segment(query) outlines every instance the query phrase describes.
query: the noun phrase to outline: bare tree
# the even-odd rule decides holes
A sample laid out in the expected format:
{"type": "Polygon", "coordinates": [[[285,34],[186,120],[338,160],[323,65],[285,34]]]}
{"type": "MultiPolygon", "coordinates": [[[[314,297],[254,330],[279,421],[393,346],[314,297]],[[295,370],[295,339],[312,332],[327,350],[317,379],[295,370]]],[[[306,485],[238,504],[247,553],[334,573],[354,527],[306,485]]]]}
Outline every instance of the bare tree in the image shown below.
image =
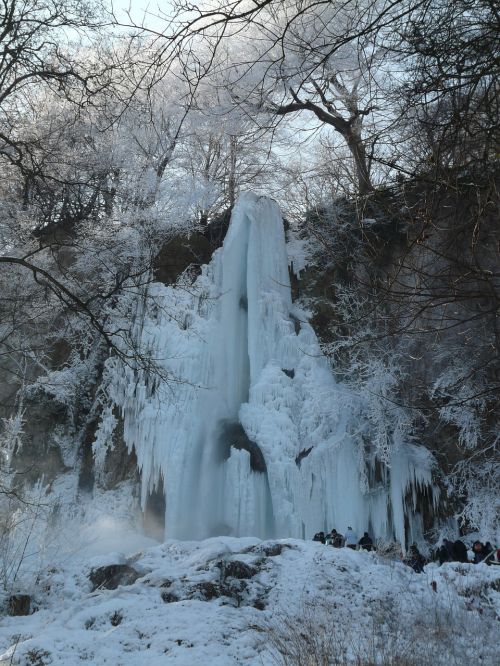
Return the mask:
{"type": "Polygon", "coordinates": [[[431,166],[439,170],[461,167],[480,163],[487,164],[495,155],[495,145],[498,140],[499,91],[498,86],[500,51],[498,41],[499,19],[496,4],[490,0],[481,0],[471,3],[460,0],[444,0],[438,3],[427,3],[415,9],[410,20],[402,22],[392,39],[391,47],[401,62],[411,62],[412,70],[397,89],[402,111],[412,119],[414,131],[418,132],[418,140],[426,150],[427,169],[431,166]]]}

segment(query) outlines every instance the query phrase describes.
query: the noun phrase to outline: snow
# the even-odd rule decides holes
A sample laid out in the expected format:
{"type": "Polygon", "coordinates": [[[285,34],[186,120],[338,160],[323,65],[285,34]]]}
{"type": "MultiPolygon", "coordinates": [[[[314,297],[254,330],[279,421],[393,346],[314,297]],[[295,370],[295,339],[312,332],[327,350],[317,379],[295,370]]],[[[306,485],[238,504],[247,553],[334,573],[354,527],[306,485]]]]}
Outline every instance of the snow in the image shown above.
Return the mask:
{"type": "Polygon", "coordinates": [[[128,556],[118,553],[95,559],[80,555],[40,570],[33,596],[35,612],[25,617],[4,617],[0,630],[0,664],[23,666],[35,663],[57,666],[88,664],[126,666],[170,664],[178,666],[254,664],[273,664],[271,633],[286,620],[298,634],[312,622],[317,630],[334,621],[335,635],[347,657],[341,663],[355,663],[362,649],[374,649],[382,640],[386,657],[390,648],[408,657],[416,654],[415,663],[422,663],[423,650],[432,648],[434,664],[464,664],[474,660],[486,665],[495,664],[497,616],[500,611],[500,567],[462,564],[428,565],[421,576],[396,560],[384,559],[376,554],[296,540],[263,541],[253,538],[220,537],[196,542],[170,541],[128,556]],[[92,566],[125,562],[136,569],[141,576],[135,583],[112,590],[100,589],[92,591],[87,577],[92,566]],[[251,568],[244,579],[235,578],[230,571],[235,562],[251,568]],[[427,640],[417,640],[421,631],[427,640]]]}
{"type": "MultiPolygon", "coordinates": [[[[370,434],[369,415],[362,415],[362,397],[336,381],[305,313],[292,303],[284,228],[279,208],[274,201],[248,193],[241,196],[234,209],[225,241],[192,287],[151,284],[135,315],[135,333],[142,349],[147,349],[164,370],[164,377],[135,370],[113,358],[108,361],[105,373],[110,398],[124,417],[124,437],[129,450],[135,449],[142,478],[142,507],[162,478],[166,499],[166,537],[196,540],[218,535],[309,538],[319,529],[330,530],[333,525],[343,533],[350,524],[359,534],[368,528],[375,538],[396,539],[401,543],[421,538],[422,528],[416,495],[426,489],[435,504],[438,496],[432,484],[433,456],[413,442],[396,441],[386,462],[364,453],[370,434]],[[257,470],[252,462],[252,455],[265,461],[257,470]],[[375,466],[382,463],[382,478],[376,478],[375,466]],[[245,441],[235,441],[235,426],[245,441]]],[[[104,459],[103,452],[114,424],[110,405],[95,438],[94,451],[97,464],[104,459]]]]}
{"type": "Polygon", "coordinates": [[[301,273],[305,270],[309,262],[309,258],[311,253],[310,241],[300,238],[294,232],[289,232],[286,248],[290,269],[296,277],[300,278],[301,273]]]}

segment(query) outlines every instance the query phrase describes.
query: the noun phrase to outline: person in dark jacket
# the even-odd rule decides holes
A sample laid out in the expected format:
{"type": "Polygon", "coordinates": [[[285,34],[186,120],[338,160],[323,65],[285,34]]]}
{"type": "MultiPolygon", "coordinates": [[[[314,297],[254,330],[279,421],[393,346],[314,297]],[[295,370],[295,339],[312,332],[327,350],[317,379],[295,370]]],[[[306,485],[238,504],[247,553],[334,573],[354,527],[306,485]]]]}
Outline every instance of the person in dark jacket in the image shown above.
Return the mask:
{"type": "Polygon", "coordinates": [[[493,561],[494,559],[494,549],[490,542],[489,541],[484,545],[485,561],[489,566],[493,561]]]}
{"type": "Polygon", "coordinates": [[[468,563],[468,558],[467,549],[464,543],[460,540],[456,540],[453,544],[453,561],[464,563],[468,563]]]}
{"type": "Polygon", "coordinates": [[[327,535],[326,541],[327,545],[329,545],[334,546],[334,542],[338,533],[337,532],[335,528],[332,528],[331,532],[327,535]]]}
{"type": "Polygon", "coordinates": [[[437,553],[436,554],[439,561],[440,566],[449,561],[449,555],[446,548],[444,544],[437,549],[437,553]]]}
{"type": "Polygon", "coordinates": [[[489,542],[484,544],[478,540],[474,542],[472,549],[474,553],[474,564],[478,564],[484,562],[487,564],[491,564],[491,560],[493,559],[494,551],[489,542]]]}
{"type": "Polygon", "coordinates": [[[372,551],[374,547],[373,546],[373,542],[371,538],[368,533],[369,532],[364,532],[364,533],[360,540],[359,541],[359,546],[363,549],[368,551],[372,551]]]}
{"type": "Polygon", "coordinates": [[[424,573],[425,558],[420,553],[415,543],[410,547],[408,557],[403,561],[410,566],[416,573],[424,573]]]}
{"type": "Polygon", "coordinates": [[[334,547],[336,548],[340,548],[342,547],[344,543],[344,536],[336,531],[338,530],[332,529],[330,540],[330,544],[334,547]]]}
{"type": "Polygon", "coordinates": [[[439,560],[440,566],[446,562],[450,562],[454,560],[453,543],[447,539],[443,539],[443,545],[438,549],[437,553],[439,560]]]}

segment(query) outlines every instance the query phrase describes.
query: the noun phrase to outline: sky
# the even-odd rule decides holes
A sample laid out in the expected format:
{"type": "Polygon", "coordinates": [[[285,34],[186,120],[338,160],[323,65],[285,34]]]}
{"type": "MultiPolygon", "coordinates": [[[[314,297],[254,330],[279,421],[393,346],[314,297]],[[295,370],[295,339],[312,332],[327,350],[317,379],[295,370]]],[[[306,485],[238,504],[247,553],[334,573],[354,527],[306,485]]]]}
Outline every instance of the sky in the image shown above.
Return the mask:
{"type": "Polygon", "coordinates": [[[144,20],[145,26],[153,30],[162,31],[165,27],[165,23],[161,18],[162,14],[168,13],[173,4],[168,0],[109,0],[112,5],[117,19],[127,24],[129,23],[128,13],[132,18],[134,23],[140,25],[144,20]]]}

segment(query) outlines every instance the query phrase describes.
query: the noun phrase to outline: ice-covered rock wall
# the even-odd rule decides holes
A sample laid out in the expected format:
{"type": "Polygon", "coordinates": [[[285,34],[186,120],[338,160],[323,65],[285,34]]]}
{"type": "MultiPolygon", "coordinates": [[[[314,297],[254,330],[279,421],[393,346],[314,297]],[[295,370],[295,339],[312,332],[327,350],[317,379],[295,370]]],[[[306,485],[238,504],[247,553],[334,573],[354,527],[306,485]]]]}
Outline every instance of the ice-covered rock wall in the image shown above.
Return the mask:
{"type": "MultiPolygon", "coordinates": [[[[305,315],[292,305],[283,222],[277,205],[270,200],[245,193],[235,207],[226,240],[193,286],[151,284],[141,312],[136,313],[136,332],[166,375],[138,373],[112,359],[106,369],[112,399],[123,413],[127,447],[135,449],[142,476],[142,502],[162,479],[166,500],[166,535],[179,538],[201,538],[220,534],[309,538],[316,530],[336,528],[342,532],[349,525],[360,532],[368,528],[375,537],[418,538],[420,526],[416,497],[423,489],[431,494],[431,456],[422,448],[401,441],[385,465],[365,454],[369,425],[360,415],[359,396],[336,382],[305,315]]],[[[106,425],[103,421],[97,442],[106,441],[106,425]]]]}

